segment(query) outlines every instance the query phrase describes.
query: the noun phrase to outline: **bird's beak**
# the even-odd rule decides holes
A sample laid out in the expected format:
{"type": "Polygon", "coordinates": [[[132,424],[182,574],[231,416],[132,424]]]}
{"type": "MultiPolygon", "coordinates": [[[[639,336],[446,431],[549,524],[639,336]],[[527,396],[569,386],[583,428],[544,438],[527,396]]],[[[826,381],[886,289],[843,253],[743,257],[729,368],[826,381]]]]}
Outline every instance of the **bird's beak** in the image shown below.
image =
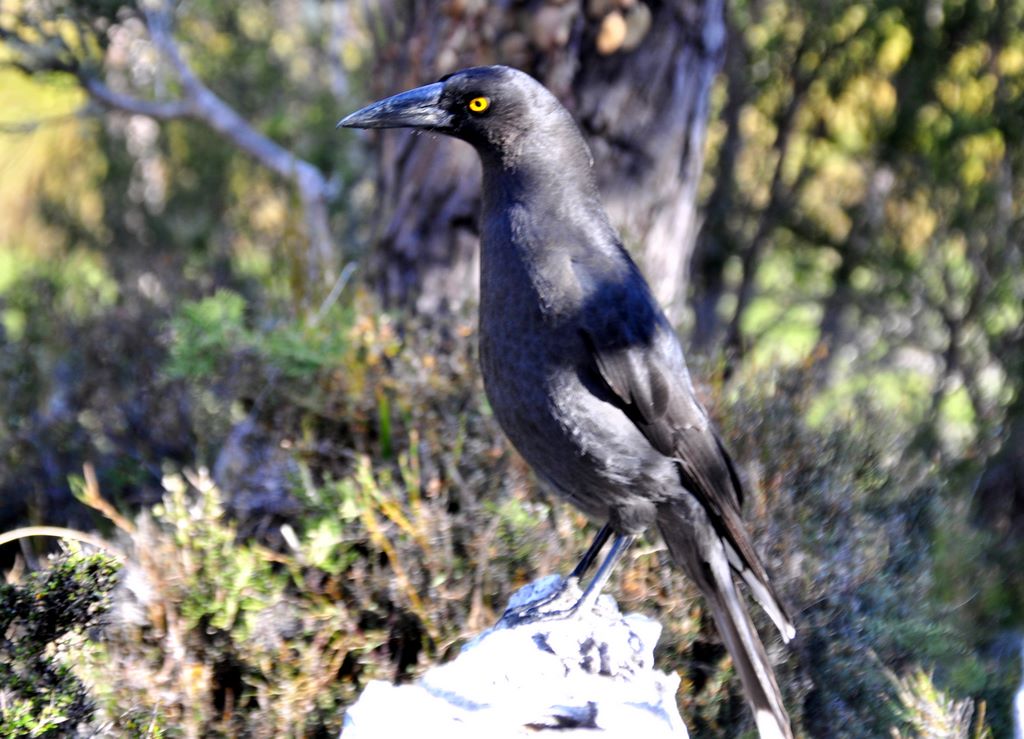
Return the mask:
{"type": "Polygon", "coordinates": [[[430,129],[443,128],[450,123],[451,115],[439,105],[444,83],[438,82],[401,93],[376,102],[343,118],[336,127],[371,128],[384,128],[407,127],[430,129]]]}

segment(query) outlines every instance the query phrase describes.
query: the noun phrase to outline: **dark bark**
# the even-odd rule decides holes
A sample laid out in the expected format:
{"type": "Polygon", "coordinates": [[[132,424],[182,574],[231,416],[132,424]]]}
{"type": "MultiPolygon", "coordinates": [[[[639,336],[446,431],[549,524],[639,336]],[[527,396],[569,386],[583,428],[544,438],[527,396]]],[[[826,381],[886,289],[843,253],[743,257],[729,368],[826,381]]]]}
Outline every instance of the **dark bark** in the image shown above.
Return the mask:
{"type": "Polygon", "coordinates": [[[727,80],[727,100],[722,115],[726,131],[716,165],[715,187],[706,205],[705,216],[694,258],[694,275],[692,287],[694,316],[693,346],[699,351],[706,351],[717,342],[721,329],[718,304],[726,289],[724,271],[728,258],[738,252],[735,221],[743,219],[743,211],[737,200],[736,163],[742,144],[740,132],[740,113],[749,96],[746,67],[749,63],[742,40],[733,25],[728,24],[729,42],[725,62],[725,72],[727,80]]]}
{"type": "MultiPolygon", "coordinates": [[[[373,21],[380,41],[375,60],[373,94],[382,95],[434,80],[449,71],[477,64],[505,63],[528,71],[553,90],[574,114],[591,146],[598,178],[610,216],[647,275],[660,301],[677,317],[681,308],[697,226],[696,191],[702,166],[709,90],[720,64],[724,43],[723,7],[719,1],[640,2],[621,12],[615,2],[536,2],[469,5],[455,0],[441,5],[396,3],[376,12],[373,21]]],[[[379,136],[379,209],[370,273],[386,304],[405,306],[422,313],[460,306],[477,295],[475,219],[478,207],[479,173],[474,152],[463,144],[436,137],[390,132],[379,136]]]]}
{"type": "MultiPolygon", "coordinates": [[[[824,382],[829,380],[834,366],[835,350],[847,344],[851,308],[856,308],[857,294],[851,282],[855,269],[868,261],[868,256],[876,243],[884,222],[884,206],[894,184],[894,176],[888,168],[880,167],[871,174],[867,197],[852,211],[852,226],[847,240],[840,242],[833,241],[827,234],[815,231],[806,238],[807,243],[828,245],[838,253],[841,261],[833,273],[833,290],[822,302],[822,315],[819,325],[819,345],[823,352],[821,376],[824,382]]],[[[799,229],[793,229],[799,234],[799,229]]]]}
{"type": "Polygon", "coordinates": [[[988,463],[979,480],[975,493],[976,512],[980,519],[996,533],[1007,540],[1024,545],[1024,396],[1019,396],[1007,411],[1007,423],[1009,430],[1002,448],[988,463]]]}
{"type": "MultiPolygon", "coordinates": [[[[737,294],[736,306],[726,332],[725,341],[725,351],[737,361],[742,358],[744,351],[741,326],[745,313],[755,296],[756,274],[775,228],[783,219],[793,200],[793,194],[797,188],[789,186],[783,181],[784,163],[790,147],[795,118],[811,81],[810,77],[805,74],[795,78],[789,102],[779,111],[775,121],[776,135],[773,145],[774,171],[769,192],[769,202],[760,214],[755,233],[741,256],[742,275],[737,294]]],[[[794,59],[800,59],[802,47],[794,55],[794,59]]]]}

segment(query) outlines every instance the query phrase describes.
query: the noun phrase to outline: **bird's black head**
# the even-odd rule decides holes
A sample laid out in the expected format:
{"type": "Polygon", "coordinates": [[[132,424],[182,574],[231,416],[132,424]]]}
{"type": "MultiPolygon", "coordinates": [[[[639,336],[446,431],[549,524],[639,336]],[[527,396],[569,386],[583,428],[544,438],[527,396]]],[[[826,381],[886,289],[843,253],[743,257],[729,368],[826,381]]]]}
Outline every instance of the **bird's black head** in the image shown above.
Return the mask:
{"type": "Polygon", "coordinates": [[[338,127],[373,128],[409,127],[439,132],[470,142],[483,154],[496,153],[505,159],[521,150],[526,140],[542,138],[544,130],[556,130],[563,142],[567,136],[582,139],[570,115],[550,92],[526,73],[503,65],[466,69],[444,77],[440,81],[386,98],[349,115],[339,122],[338,127]]]}

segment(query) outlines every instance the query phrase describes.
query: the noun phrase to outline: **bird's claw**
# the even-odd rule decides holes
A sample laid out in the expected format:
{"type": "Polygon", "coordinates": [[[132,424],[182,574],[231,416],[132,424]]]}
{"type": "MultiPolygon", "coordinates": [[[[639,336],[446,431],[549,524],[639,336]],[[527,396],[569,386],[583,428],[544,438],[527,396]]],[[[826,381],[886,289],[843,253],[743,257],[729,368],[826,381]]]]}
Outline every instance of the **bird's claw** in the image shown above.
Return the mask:
{"type": "Polygon", "coordinates": [[[544,594],[539,598],[526,603],[509,605],[498,622],[503,625],[511,626],[523,623],[550,620],[562,620],[570,618],[577,613],[580,600],[580,591],[578,578],[568,577],[557,588],[544,594]]]}

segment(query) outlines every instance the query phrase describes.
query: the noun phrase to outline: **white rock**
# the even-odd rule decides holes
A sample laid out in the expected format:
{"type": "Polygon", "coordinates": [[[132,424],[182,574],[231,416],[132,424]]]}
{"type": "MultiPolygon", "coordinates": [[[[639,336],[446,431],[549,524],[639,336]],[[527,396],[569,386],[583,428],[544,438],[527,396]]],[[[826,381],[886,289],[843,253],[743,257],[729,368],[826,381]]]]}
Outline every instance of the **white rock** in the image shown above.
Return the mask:
{"type": "Polygon", "coordinates": [[[688,736],[674,701],[680,678],[653,670],[653,650],[662,629],[656,621],[638,614],[623,616],[610,596],[602,596],[593,612],[562,618],[536,618],[517,616],[534,604],[542,603],[547,610],[575,602],[580,592],[571,584],[551,605],[543,602],[558,594],[563,580],[556,576],[541,579],[522,588],[510,599],[509,610],[497,625],[469,642],[454,661],[431,669],[414,684],[397,686],[381,681],[371,682],[346,714],[342,739],[379,739],[383,737],[425,736],[440,732],[448,739],[487,737],[491,739],[532,736],[544,731],[557,731],[557,737],[606,735],[610,737],[683,738],[688,736]]]}
{"type": "MultiPolygon", "coordinates": [[[[1014,734],[1015,739],[1024,739],[1024,677],[1014,697],[1013,706],[1013,712],[1014,734]]],[[[1024,668],[1024,637],[1021,640],[1021,660],[1022,668],[1024,668]]]]}

